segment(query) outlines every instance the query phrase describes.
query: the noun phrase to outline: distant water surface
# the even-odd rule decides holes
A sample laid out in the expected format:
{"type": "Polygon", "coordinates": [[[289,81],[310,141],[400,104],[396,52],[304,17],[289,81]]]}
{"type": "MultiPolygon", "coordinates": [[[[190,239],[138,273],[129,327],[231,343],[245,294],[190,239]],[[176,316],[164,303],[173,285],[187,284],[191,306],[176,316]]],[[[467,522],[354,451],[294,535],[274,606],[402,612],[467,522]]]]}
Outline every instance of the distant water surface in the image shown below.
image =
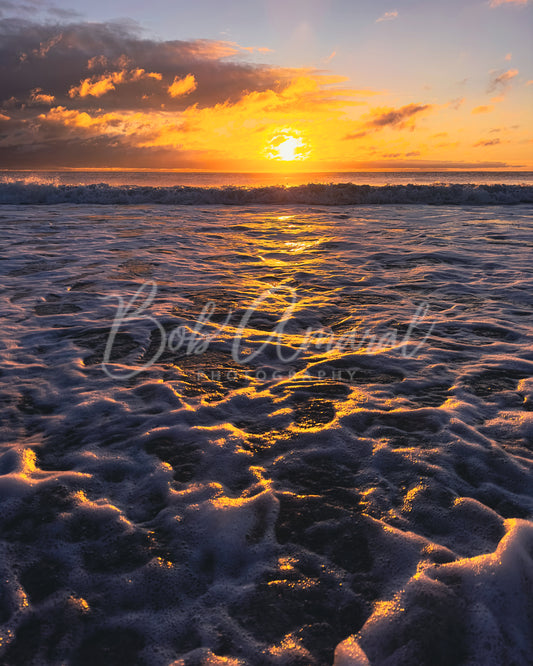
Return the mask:
{"type": "Polygon", "coordinates": [[[384,185],[429,184],[438,183],[449,184],[453,183],[466,184],[516,184],[533,185],[533,172],[488,171],[378,172],[332,172],[266,173],[216,173],[202,172],[91,170],[85,171],[71,170],[51,171],[0,171],[0,183],[19,181],[48,184],[65,185],[85,185],[103,183],[115,186],[128,185],[159,187],[167,187],[178,185],[201,187],[218,187],[233,186],[254,187],[280,185],[300,185],[308,183],[340,183],[351,182],[355,184],[384,185]]]}

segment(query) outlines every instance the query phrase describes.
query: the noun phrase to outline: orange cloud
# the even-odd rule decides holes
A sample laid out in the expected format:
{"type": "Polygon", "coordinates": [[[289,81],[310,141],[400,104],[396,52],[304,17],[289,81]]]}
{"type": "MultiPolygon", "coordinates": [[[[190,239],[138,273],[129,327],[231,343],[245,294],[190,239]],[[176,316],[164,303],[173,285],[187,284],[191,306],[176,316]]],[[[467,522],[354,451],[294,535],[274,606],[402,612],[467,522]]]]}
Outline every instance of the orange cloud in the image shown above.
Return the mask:
{"type": "Polygon", "coordinates": [[[398,13],[397,9],[392,11],[386,12],[380,17],[376,20],[376,23],[395,19],[398,17],[398,13]]]}
{"type": "Polygon", "coordinates": [[[265,47],[247,47],[241,46],[234,42],[228,42],[224,44],[227,44],[230,48],[232,46],[241,51],[246,51],[251,53],[255,52],[259,52],[264,53],[273,52],[272,49],[265,47]]]}
{"type": "MultiPolygon", "coordinates": [[[[60,43],[63,38],[63,34],[61,33],[44,42],[41,42],[38,49],[34,49],[32,53],[36,56],[40,58],[44,58],[49,52],[51,50],[60,43]]],[[[23,58],[28,57],[24,53],[23,58]]]]}
{"type": "Polygon", "coordinates": [[[168,87],[168,92],[172,98],[183,96],[187,95],[194,91],[197,87],[197,83],[195,78],[193,74],[188,74],[187,76],[181,79],[176,76],[172,84],[168,87]]]}
{"type": "MultiPolygon", "coordinates": [[[[258,132],[262,135],[276,126],[292,127],[295,116],[301,117],[301,109],[305,108],[307,119],[303,123],[311,124],[319,118],[325,122],[342,115],[341,107],[351,101],[344,98],[362,91],[352,91],[341,88],[323,89],[330,85],[342,81],[343,77],[311,76],[299,76],[281,90],[254,91],[246,94],[235,103],[224,102],[207,107],[190,106],[180,113],[163,111],[143,113],[126,112],[90,113],[60,106],[55,107],[47,113],[37,116],[40,121],[96,133],[101,137],[106,134],[115,135],[127,135],[129,143],[141,147],[182,147],[195,150],[208,150],[221,144],[227,149],[227,137],[232,136],[231,151],[233,155],[248,156],[250,147],[250,137],[258,132]]],[[[178,79],[172,86],[174,94],[185,94],[196,87],[196,80],[192,74],[182,79],[178,79]]],[[[262,149],[262,137],[257,142],[257,150],[262,149]]]]}
{"type": "Polygon", "coordinates": [[[236,55],[241,51],[241,47],[234,42],[215,41],[204,39],[199,39],[189,44],[189,55],[193,56],[196,59],[210,59],[217,60],[236,55]]]}
{"type": "Polygon", "coordinates": [[[87,67],[89,70],[94,69],[97,67],[108,67],[108,58],[104,55],[95,56],[90,58],[87,63],[87,67]]]}
{"type": "Polygon", "coordinates": [[[72,99],[77,96],[84,97],[88,96],[99,97],[115,89],[116,84],[123,82],[125,78],[124,72],[116,72],[96,78],[88,78],[81,81],[79,86],[73,87],[69,90],[69,95],[72,99]]]}
{"type": "Polygon", "coordinates": [[[46,105],[51,106],[55,101],[54,95],[50,95],[43,93],[42,88],[36,88],[30,92],[29,104],[42,105],[46,105]]]}
{"type": "MultiPolygon", "coordinates": [[[[295,116],[302,118],[302,108],[306,108],[304,124],[313,122],[319,116],[334,118],[334,109],[351,103],[343,97],[361,91],[353,91],[337,88],[333,90],[324,89],[324,86],[343,81],[343,77],[314,76],[306,75],[295,78],[282,90],[253,91],[244,95],[234,104],[227,102],[216,104],[211,107],[199,108],[195,105],[189,107],[181,113],[182,124],[176,122],[176,114],[170,114],[171,121],[162,122],[156,129],[151,137],[142,143],[142,147],[187,145],[208,147],[210,134],[213,145],[232,137],[232,154],[249,155],[250,151],[250,135],[263,132],[272,125],[293,126],[295,116]]],[[[257,151],[262,150],[258,142],[257,151]]]]}
{"type": "Polygon", "coordinates": [[[499,90],[504,90],[508,86],[512,79],[516,77],[520,72],[516,69],[511,69],[503,73],[492,72],[491,75],[489,85],[487,91],[489,93],[499,90]]]}
{"type": "Polygon", "coordinates": [[[126,119],[136,116],[142,116],[142,114],[106,113],[96,116],[92,116],[86,112],[81,112],[74,109],[70,110],[63,106],[53,107],[47,114],[39,114],[38,120],[49,121],[68,127],[79,128],[87,130],[97,130],[98,132],[127,133],[129,129],[124,127],[126,119]]]}
{"type": "Polygon", "coordinates": [[[37,117],[46,133],[53,128],[53,136],[64,135],[64,129],[69,131],[68,139],[78,138],[84,140],[88,137],[92,137],[112,143],[119,139],[124,145],[135,147],[141,143],[143,137],[149,136],[154,130],[154,126],[162,123],[161,118],[152,113],[132,112],[111,112],[92,115],[86,112],[68,109],[62,106],[51,108],[46,114],[41,114],[37,117]]]}
{"type": "Polygon", "coordinates": [[[492,7],[497,7],[505,4],[509,4],[524,5],[528,4],[529,0],[491,0],[490,5],[492,7]]]}
{"type": "Polygon", "coordinates": [[[492,106],[482,105],[484,106],[479,106],[472,109],[471,113],[474,114],[479,114],[488,113],[493,111],[494,107],[492,106]]]}
{"type": "Polygon", "coordinates": [[[125,70],[113,72],[99,76],[87,78],[81,81],[79,85],[71,87],[68,94],[70,98],[91,96],[96,97],[100,97],[111,91],[115,90],[117,85],[126,82],[134,82],[143,79],[150,78],[158,80],[162,80],[162,74],[155,72],[147,72],[143,69],[138,68],[134,70],[125,70]]]}
{"type": "Polygon", "coordinates": [[[478,142],[474,144],[474,147],[488,147],[500,144],[502,142],[501,141],[498,137],[497,139],[489,140],[483,140],[478,142]]]}
{"type": "MultiPolygon", "coordinates": [[[[280,90],[253,91],[245,94],[236,103],[226,102],[204,107],[194,104],[180,112],[163,110],[133,114],[106,114],[99,116],[79,113],[75,115],[65,109],[55,115],[56,121],[93,132],[128,135],[123,138],[131,146],[145,150],[188,151],[205,159],[234,160],[248,160],[256,163],[264,161],[266,145],[284,132],[301,140],[301,147],[307,155],[312,153],[322,159],[335,159],[339,149],[339,144],[350,123],[344,114],[346,105],[362,103],[353,99],[363,92],[343,88],[335,84],[344,82],[344,78],[314,74],[307,74],[296,77],[280,90]]],[[[367,95],[373,91],[364,91],[367,95]]]]}

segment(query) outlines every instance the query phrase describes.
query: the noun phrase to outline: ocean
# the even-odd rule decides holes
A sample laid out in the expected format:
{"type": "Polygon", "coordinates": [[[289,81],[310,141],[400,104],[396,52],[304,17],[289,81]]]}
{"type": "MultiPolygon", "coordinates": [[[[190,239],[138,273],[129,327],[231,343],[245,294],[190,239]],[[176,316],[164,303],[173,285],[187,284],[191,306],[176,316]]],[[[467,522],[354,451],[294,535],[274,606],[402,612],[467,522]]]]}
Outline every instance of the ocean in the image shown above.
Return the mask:
{"type": "Polygon", "coordinates": [[[491,666],[532,664],[533,644],[533,174],[497,172],[310,174],[218,174],[169,172],[65,171],[0,173],[1,280],[0,457],[0,663],[9,665],[286,666],[491,666]]]}

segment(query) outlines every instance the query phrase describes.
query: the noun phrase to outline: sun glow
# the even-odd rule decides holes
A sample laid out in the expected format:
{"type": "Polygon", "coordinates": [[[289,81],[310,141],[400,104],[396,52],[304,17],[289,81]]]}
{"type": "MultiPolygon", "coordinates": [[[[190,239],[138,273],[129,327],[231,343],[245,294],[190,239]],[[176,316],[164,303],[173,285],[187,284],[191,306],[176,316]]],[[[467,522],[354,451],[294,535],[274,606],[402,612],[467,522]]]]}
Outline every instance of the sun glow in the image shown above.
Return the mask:
{"type": "Polygon", "coordinates": [[[291,128],[287,128],[279,131],[269,140],[265,148],[265,155],[267,159],[286,162],[301,161],[308,159],[311,153],[310,146],[302,137],[300,132],[291,128]]]}

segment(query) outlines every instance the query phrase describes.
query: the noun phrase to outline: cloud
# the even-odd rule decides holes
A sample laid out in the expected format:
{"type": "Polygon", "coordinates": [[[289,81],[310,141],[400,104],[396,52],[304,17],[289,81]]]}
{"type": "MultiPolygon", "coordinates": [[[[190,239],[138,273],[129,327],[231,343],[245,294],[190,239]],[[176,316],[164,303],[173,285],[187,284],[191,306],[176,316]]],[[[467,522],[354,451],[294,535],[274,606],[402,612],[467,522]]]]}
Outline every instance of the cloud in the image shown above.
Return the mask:
{"type": "Polygon", "coordinates": [[[246,51],[250,53],[258,52],[259,53],[271,53],[274,51],[267,47],[245,47],[238,44],[234,42],[229,42],[226,44],[234,46],[237,52],[242,51],[246,51]]]}
{"type": "Polygon", "coordinates": [[[143,68],[139,68],[132,70],[125,70],[112,72],[99,76],[90,77],[82,80],[78,86],[71,87],[68,93],[70,98],[91,96],[96,97],[100,97],[111,91],[115,90],[117,85],[123,83],[140,81],[144,79],[154,79],[158,81],[162,81],[162,74],[154,72],[146,72],[143,68]]]}
{"type": "Polygon", "coordinates": [[[474,147],[487,147],[497,145],[501,143],[501,140],[498,138],[495,139],[489,140],[483,140],[478,142],[474,144],[473,143],[474,147]]]}
{"type": "Polygon", "coordinates": [[[494,107],[492,106],[482,105],[484,106],[479,106],[472,109],[471,113],[476,115],[479,114],[488,113],[493,111],[494,107]]]}
{"type": "Polygon", "coordinates": [[[175,77],[174,81],[168,88],[168,92],[170,96],[174,98],[177,97],[190,94],[192,92],[197,89],[197,82],[193,74],[188,74],[187,76],[181,79],[179,77],[175,77]]]}
{"type": "Polygon", "coordinates": [[[388,108],[378,108],[372,110],[373,118],[365,124],[369,127],[376,128],[382,128],[388,126],[395,128],[401,129],[406,127],[409,120],[415,116],[432,108],[431,105],[423,104],[409,104],[398,109],[388,108]]]}
{"type": "Polygon", "coordinates": [[[92,23],[41,24],[21,19],[0,19],[0,110],[12,98],[21,107],[29,98],[33,89],[40,88],[55,98],[56,104],[81,109],[98,109],[104,99],[106,109],[160,109],[163,103],[166,109],[180,111],[193,102],[201,107],[229,101],[236,102],[245,91],[274,89],[280,90],[295,76],[291,69],[235,61],[235,56],[250,53],[234,43],[201,39],[188,41],[158,41],[142,38],[137,28],[128,22],[92,23]],[[170,97],[168,90],[175,80],[185,78],[192,73],[199,86],[187,96],[170,97]]]}
{"type": "Polygon", "coordinates": [[[14,168],[42,168],[58,166],[114,166],[204,168],[228,168],[231,161],[259,160],[265,145],[282,126],[299,133],[309,146],[317,144],[316,154],[334,161],[340,140],[354,124],[346,115],[346,107],[365,103],[361,100],[376,93],[371,90],[355,90],[346,85],[347,78],[309,69],[290,69],[249,62],[252,47],[242,48],[233,43],[204,40],[184,41],[156,41],[142,38],[135,27],[128,23],[39,24],[23,20],[0,21],[0,164],[14,168]]]}
{"type": "Polygon", "coordinates": [[[465,101],[465,97],[460,97],[462,98],[456,98],[450,101],[448,104],[449,107],[455,110],[457,110],[462,106],[465,101]]]}
{"type": "Polygon", "coordinates": [[[35,12],[39,6],[34,2],[13,2],[9,0],[0,0],[0,15],[3,15],[7,13],[15,12],[24,14],[25,13],[35,12]]]}
{"type": "Polygon", "coordinates": [[[19,16],[34,16],[39,13],[44,13],[64,20],[69,19],[77,18],[81,16],[80,12],[74,10],[59,8],[48,2],[41,0],[24,0],[20,1],[4,0],[0,0],[0,16],[12,15],[19,16]]]}
{"type": "Polygon", "coordinates": [[[520,72],[516,69],[511,69],[507,71],[499,73],[495,71],[490,73],[490,77],[489,84],[487,91],[489,94],[497,91],[500,92],[504,91],[510,84],[513,78],[515,78],[520,72]]]}
{"type": "Polygon", "coordinates": [[[524,5],[528,4],[528,0],[491,0],[490,3],[490,7],[497,7],[506,4],[524,5]]]}
{"type": "Polygon", "coordinates": [[[43,93],[42,88],[37,88],[33,90],[32,89],[29,100],[29,103],[33,105],[46,105],[51,106],[55,101],[55,96],[43,93]]]}
{"type": "Polygon", "coordinates": [[[109,63],[107,58],[103,54],[98,56],[94,56],[88,59],[87,64],[87,69],[91,70],[98,68],[104,68],[108,67],[109,63]]]}
{"type": "Polygon", "coordinates": [[[70,20],[82,18],[83,13],[73,9],[57,8],[52,6],[46,10],[49,14],[63,20],[71,19],[70,20]]]}
{"type": "Polygon", "coordinates": [[[381,130],[389,127],[396,130],[407,129],[414,130],[415,126],[415,118],[420,114],[430,111],[433,107],[427,104],[417,104],[413,103],[396,109],[388,107],[375,108],[371,109],[370,113],[363,115],[360,122],[355,126],[355,131],[349,132],[342,137],[343,140],[355,140],[362,139],[373,132],[381,130]]]}
{"type": "Polygon", "coordinates": [[[88,130],[97,129],[104,132],[111,130],[112,133],[127,133],[128,129],[126,121],[130,118],[136,117],[131,114],[107,113],[99,115],[94,117],[87,113],[69,109],[60,106],[52,108],[47,114],[38,115],[38,119],[46,122],[57,123],[66,127],[84,128],[88,130]]]}
{"type": "Polygon", "coordinates": [[[361,132],[352,133],[345,135],[344,138],[346,140],[360,139],[368,135],[368,131],[359,131],[361,132]]]}
{"type": "Polygon", "coordinates": [[[219,166],[224,166],[230,155],[232,159],[247,159],[252,155],[259,155],[270,134],[274,133],[284,126],[300,132],[302,136],[321,127],[327,141],[331,140],[331,123],[341,123],[343,98],[351,92],[341,88],[335,88],[341,99],[336,99],[334,89],[324,89],[324,81],[335,82],[338,78],[307,74],[296,78],[280,90],[253,91],[246,93],[234,104],[228,102],[201,108],[194,103],[180,113],[172,111],[83,111],[60,105],[52,108],[34,118],[19,121],[16,132],[8,133],[0,143],[0,159],[8,155],[2,148],[11,150],[10,159],[13,164],[48,164],[51,158],[67,166],[79,164],[81,154],[84,166],[99,165],[104,154],[107,165],[126,164],[150,167],[162,165],[198,167],[205,163],[205,156],[218,154],[219,166]],[[302,121],[302,108],[305,108],[306,121],[302,121]],[[301,125],[301,131],[294,126],[295,121],[301,125]],[[220,136],[227,137],[221,143],[220,136]]]}
{"type": "Polygon", "coordinates": [[[392,10],[394,11],[390,11],[386,12],[380,17],[376,20],[376,23],[386,21],[393,20],[397,18],[399,14],[397,10],[392,10]]]}
{"type": "Polygon", "coordinates": [[[501,169],[510,167],[519,168],[524,165],[500,161],[467,161],[451,160],[407,159],[397,158],[393,160],[381,160],[353,161],[345,165],[353,171],[361,170],[398,169],[422,169],[428,171],[437,171],[466,169],[467,170],[501,169]]]}
{"type": "Polygon", "coordinates": [[[507,61],[511,61],[512,59],[512,53],[507,53],[505,57],[506,62],[507,61]]]}
{"type": "Polygon", "coordinates": [[[448,149],[454,149],[456,148],[461,144],[457,141],[453,142],[443,142],[436,144],[435,148],[448,149]]]}

